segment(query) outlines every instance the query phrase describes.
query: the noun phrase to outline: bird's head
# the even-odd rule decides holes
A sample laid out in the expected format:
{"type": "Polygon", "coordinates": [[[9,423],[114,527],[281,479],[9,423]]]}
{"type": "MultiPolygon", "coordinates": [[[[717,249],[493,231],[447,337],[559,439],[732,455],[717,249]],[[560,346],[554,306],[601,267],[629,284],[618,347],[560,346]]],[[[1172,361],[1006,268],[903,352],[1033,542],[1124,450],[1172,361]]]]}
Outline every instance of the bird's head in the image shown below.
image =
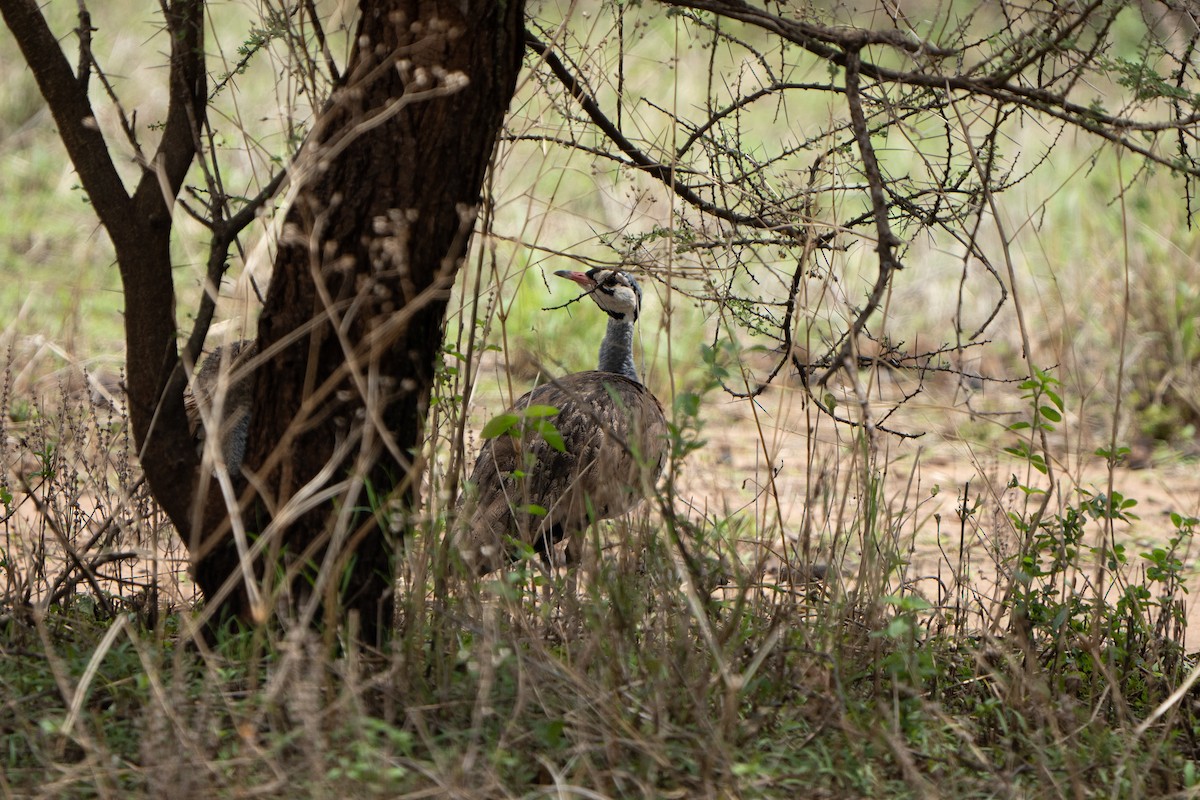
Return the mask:
{"type": "Polygon", "coordinates": [[[585,289],[597,305],[613,319],[620,320],[636,321],[640,315],[641,291],[636,281],[628,274],[622,271],[605,268],[593,268],[585,273],[566,270],[555,271],[555,275],[571,280],[585,289]]]}

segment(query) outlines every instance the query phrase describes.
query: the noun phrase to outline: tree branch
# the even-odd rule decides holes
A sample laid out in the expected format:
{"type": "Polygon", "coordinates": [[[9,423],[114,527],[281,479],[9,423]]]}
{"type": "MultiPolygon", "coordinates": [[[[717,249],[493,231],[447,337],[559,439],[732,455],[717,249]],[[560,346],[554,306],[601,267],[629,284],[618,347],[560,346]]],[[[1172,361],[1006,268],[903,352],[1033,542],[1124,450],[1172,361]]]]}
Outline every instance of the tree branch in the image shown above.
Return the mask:
{"type": "MultiPolygon", "coordinates": [[[[1065,95],[1037,86],[1026,86],[1011,82],[1005,68],[987,75],[949,74],[940,71],[906,71],[878,66],[860,59],[859,74],[880,82],[941,90],[959,91],[1017,105],[1067,122],[1153,162],[1200,178],[1200,165],[1180,164],[1116,132],[1150,133],[1183,129],[1200,123],[1200,113],[1168,121],[1141,122],[1131,118],[1111,115],[1093,107],[1070,102],[1065,95]]],[[[884,44],[910,52],[939,58],[954,55],[955,51],[906,37],[898,32],[878,32],[852,28],[827,28],[786,19],[761,9],[752,8],[740,0],[660,0],[663,4],[706,11],[750,24],[776,34],[831,64],[847,68],[848,53],[871,44],[884,44]]]]}
{"type": "Polygon", "coordinates": [[[810,234],[806,226],[785,222],[774,222],[761,216],[740,214],[703,198],[693,189],[677,179],[674,166],[657,161],[643,152],[621,133],[579,81],[548,46],[527,30],[525,36],[526,45],[541,57],[556,77],[575,99],[594,124],[628,157],[634,167],[659,180],[685,201],[705,213],[734,224],[775,231],[802,240],[810,234]]]}
{"type": "Polygon", "coordinates": [[[763,28],[799,45],[826,60],[840,59],[843,52],[860,49],[869,45],[884,45],[915,54],[925,54],[941,58],[955,56],[957,51],[926,42],[896,30],[875,31],[851,27],[827,27],[799,20],[790,20],[750,6],[741,0],[661,0],[667,4],[709,12],[763,28]]]}
{"type": "Polygon", "coordinates": [[[199,147],[201,126],[206,114],[206,77],[203,48],[203,0],[171,0],[169,6],[162,0],[162,8],[172,43],[169,78],[170,100],[162,137],[158,148],[134,193],[134,202],[144,219],[161,224],[169,219],[171,208],[199,147]]]}
{"type": "Polygon", "coordinates": [[[91,35],[96,30],[91,23],[91,17],[84,0],[78,0],[78,16],[79,24],[75,31],[80,41],[79,56],[77,71],[77,77],[82,93],[86,96],[88,89],[88,81],[92,64],[91,41],[91,35]]]}
{"type": "Polygon", "coordinates": [[[206,338],[208,330],[215,313],[217,296],[221,280],[226,270],[229,249],[236,238],[255,218],[257,212],[268,200],[274,196],[288,174],[287,170],[280,170],[261,191],[228,220],[214,221],[207,268],[205,285],[193,328],[181,357],[182,363],[193,366],[198,359],[206,338]]]}
{"type": "Polygon", "coordinates": [[[838,360],[815,381],[816,386],[824,386],[832,375],[845,365],[850,364],[855,341],[870,316],[878,309],[893,273],[902,267],[895,255],[895,247],[901,243],[892,231],[888,218],[888,205],[885,197],[884,180],[875,154],[862,105],[859,68],[861,64],[859,50],[850,50],[846,55],[846,95],[855,139],[859,149],[867,182],[877,236],[877,251],[879,255],[879,273],[866,305],[856,316],[844,337],[838,360]]]}
{"type": "Polygon", "coordinates": [[[777,93],[792,90],[805,90],[841,93],[844,89],[829,83],[800,83],[776,81],[742,97],[719,111],[713,112],[705,122],[695,128],[685,141],[676,148],[676,157],[683,157],[692,146],[699,139],[721,120],[762,98],[777,93]]]}
{"type": "Polygon", "coordinates": [[[0,0],[0,13],[13,33],[39,88],[49,107],[69,157],[101,221],[115,239],[132,213],[130,199],[114,166],[87,96],[34,0],[0,0]]]}

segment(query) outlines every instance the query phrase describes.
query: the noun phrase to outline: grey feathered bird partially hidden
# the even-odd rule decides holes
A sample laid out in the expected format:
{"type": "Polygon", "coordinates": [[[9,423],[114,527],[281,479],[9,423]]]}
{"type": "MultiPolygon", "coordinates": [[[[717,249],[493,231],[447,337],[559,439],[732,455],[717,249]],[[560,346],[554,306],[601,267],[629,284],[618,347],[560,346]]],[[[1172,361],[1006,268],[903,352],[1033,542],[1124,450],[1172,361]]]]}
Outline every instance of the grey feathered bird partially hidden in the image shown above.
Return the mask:
{"type": "Polygon", "coordinates": [[[206,357],[196,374],[189,390],[185,392],[185,406],[192,434],[200,441],[204,440],[207,431],[204,423],[217,426],[223,462],[230,475],[235,477],[239,475],[246,448],[254,383],[253,375],[246,366],[257,353],[257,343],[251,340],[242,340],[218,347],[206,357]],[[215,417],[219,407],[220,418],[215,417]]]}
{"type": "MultiPolygon", "coordinates": [[[[610,319],[600,348],[598,369],[571,374],[538,387],[517,400],[510,412],[518,414],[531,406],[552,406],[559,411],[549,419],[562,438],[563,450],[558,450],[530,425],[486,441],[478,457],[469,481],[476,489],[475,504],[457,544],[464,561],[483,575],[511,562],[521,542],[532,547],[550,561],[554,544],[565,537],[581,535],[591,521],[618,517],[634,509],[653,488],[666,459],[666,422],[660,402],[639,380],[632,352],[635,323],[641,308],[641,290],[632,277],[621,271],[596,268],[585,273],[564,271],[554,273],[579,284],[610,319]]],[[[572,556],[572,541],[568,537],[568,558],[572,556]]]]}

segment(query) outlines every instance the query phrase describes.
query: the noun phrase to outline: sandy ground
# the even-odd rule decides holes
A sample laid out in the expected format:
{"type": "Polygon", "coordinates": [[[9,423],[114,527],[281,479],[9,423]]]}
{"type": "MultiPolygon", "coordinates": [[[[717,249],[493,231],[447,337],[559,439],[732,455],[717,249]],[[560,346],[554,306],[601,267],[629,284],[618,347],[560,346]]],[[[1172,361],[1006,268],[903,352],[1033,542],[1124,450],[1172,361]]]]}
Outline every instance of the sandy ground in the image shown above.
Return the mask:
{"type": "MultiPolygon", "coordinates": [[[[894,427],[926,434],[910,440],[877,434],[875,459],[871,469],[862,467],[862,448],[847,429],[835,427],[791,403],[763,404],[756,415],[744,401],[711,414],[705,430],[708,445],[690,458],[681,475],[681,495],[697,506],[755,515],[759,530],[784,530],[784,537],[774,534],[765,545],[778,554],[783,538],[799,550],[807,529],[814,559],[827,560],[850,582],[863,566],[864,548],[892,548],[907,563],[895,570],[893,582],[919,592],[933,604],[948,607],[960,591],[985,602],[1001,595],[1006,587],[1022,538],[1008,515],[1013,512],[1028,518],[1041,502],[1041,495],[1027,495],[1012,483],[1045,489],[1051,481],[1002,449],[1014,442],[1010,433],[991,444],[972,443],[945,434],[946,414],[942,408],[910,409],[894,427]],[[877,507],[875,531],[862,531],[864,503],[877,507]],[[873,493],[867,475],[879,478],[873,493]]],[[[1128,561],[1122,578],[1143,583],[1148,562],[1140,556],[1156,547],[1167,548],[1175,533],[1171,513],[1200,518],[1200,465],[1167,460],[1139,470],[1121,466],[1110,472],[1102,457],[1072,455],[1067,463],[1051,463],[1058,488],[1045,512],[1047,518],[1066,514],[1068,505],[1080,506],[1090,498],[1115,493],[1137,501],[1127,521],[1088,519],[1081,545],[1083,570],[1069,577],[1079,592],[1101,580],[1111,603],[1119,596],[1121,578],[1096,572],[1091,548],[1125,547],[1128,561]]],[[[1196,544],[1186,540],[1178,547],[1188,589],[1200,589],[1200,560],[1196,544]]],[[[1200,647],[1200,590],[1188,599],[1189,646],[1200,647]]]]}

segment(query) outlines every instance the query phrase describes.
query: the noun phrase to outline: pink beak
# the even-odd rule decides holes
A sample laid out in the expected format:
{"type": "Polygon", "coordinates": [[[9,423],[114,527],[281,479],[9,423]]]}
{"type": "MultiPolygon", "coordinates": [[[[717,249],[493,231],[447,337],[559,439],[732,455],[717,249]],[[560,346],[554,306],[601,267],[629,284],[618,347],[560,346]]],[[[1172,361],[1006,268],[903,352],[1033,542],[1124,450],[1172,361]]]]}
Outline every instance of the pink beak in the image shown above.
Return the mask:
{"type": "Polygon", "coordinates": [[[565,270],[560,270],[553,273],[557,276],[571,280],[586,289],[591,290],[596,286],[595,282],[586,274],[582,272],[565,270]]]}

